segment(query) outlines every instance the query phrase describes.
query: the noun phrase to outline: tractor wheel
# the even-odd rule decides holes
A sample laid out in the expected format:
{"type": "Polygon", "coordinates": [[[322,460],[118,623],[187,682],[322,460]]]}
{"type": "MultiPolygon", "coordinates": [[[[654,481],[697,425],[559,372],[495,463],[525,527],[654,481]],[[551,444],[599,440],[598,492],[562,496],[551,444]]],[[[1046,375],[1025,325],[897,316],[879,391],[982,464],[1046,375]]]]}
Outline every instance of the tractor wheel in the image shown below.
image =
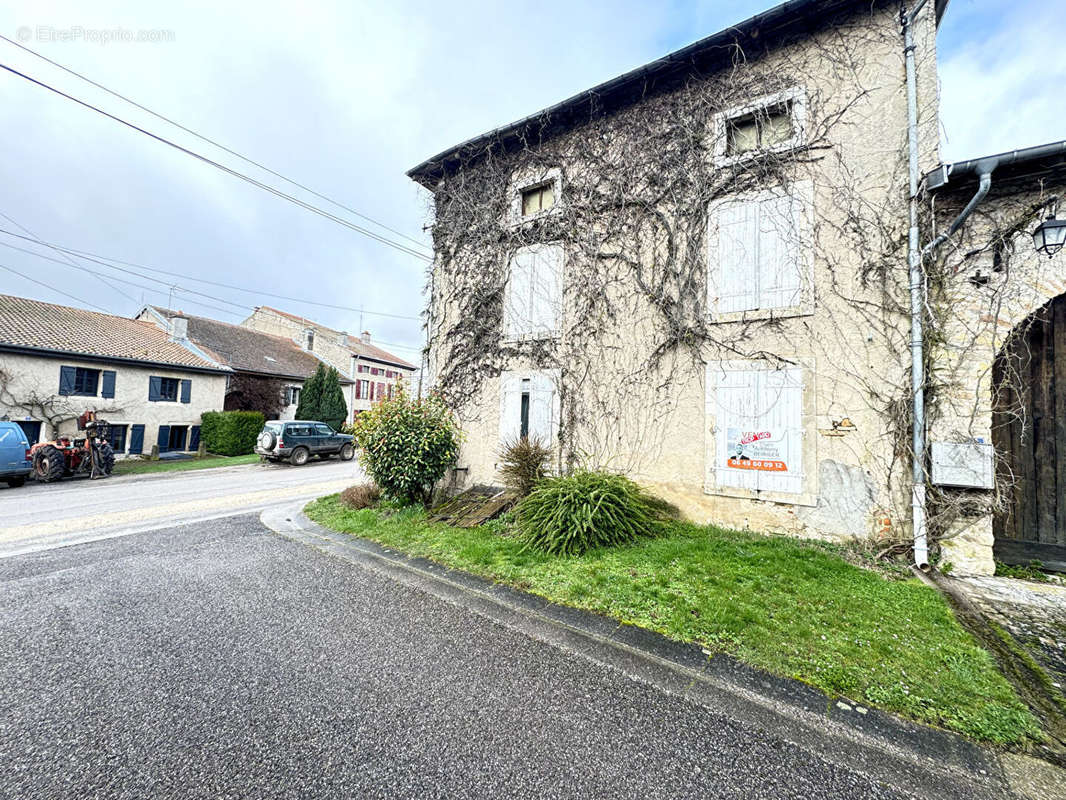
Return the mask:
{"type": "Polygon", "coordinates": [[[35,454],[33,465],[34,473],[37,481],[45,483],[56,481],[63,477],[66,467],[64,455],[53,445],[44,445],[35,454]]]}
{"type": "Polygon", "coordinates": [[[98,459],[101,470],[104,475],[111,475],[115,462],[115,456],[114,451],[110,444],[104,443],[98,447],[98,459]]]}

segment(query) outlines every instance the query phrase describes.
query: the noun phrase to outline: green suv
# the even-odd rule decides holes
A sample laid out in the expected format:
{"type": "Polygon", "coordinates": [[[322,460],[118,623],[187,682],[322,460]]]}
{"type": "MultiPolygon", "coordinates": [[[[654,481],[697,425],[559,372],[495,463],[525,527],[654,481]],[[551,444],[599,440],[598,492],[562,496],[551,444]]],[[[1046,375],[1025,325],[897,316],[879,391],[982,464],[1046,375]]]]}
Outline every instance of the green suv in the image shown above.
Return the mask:
{"type": "Polygon", "coordinates": [[[352,436],[336,432],[323,422],[294,420],[290,421],[270,421],[266,423],[256,442],[255,452],[273,462],[285,460],[296,466],[304,465],[312,455],[324,459],[337,455],[344,461],[353,460],[355,453],[352,436]]]}

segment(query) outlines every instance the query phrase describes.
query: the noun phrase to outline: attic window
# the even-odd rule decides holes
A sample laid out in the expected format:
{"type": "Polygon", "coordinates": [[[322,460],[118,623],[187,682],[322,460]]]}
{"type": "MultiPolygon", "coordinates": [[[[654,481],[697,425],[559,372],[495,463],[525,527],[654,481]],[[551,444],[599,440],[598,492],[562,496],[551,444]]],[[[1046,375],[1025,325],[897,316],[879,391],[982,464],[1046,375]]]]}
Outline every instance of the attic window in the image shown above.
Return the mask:
{"type": "Polygon", "coordinates": [[[528,217],[548,210],[555,205],[555,199],[554,182],[549,182],[523,190],[521,194],[521,212],[523,217],[528,217]]]}
{"type": "Polygon", "coordinates": [[[314,344],[315,334],[313,330],[306,330],[306,348],[309,352],[314,349],[314,344]]]}
{"type": "Polygon", "coordinates": [[[733,156],[759,150],[771,150],[787,143],[794,136],[791,103],[787,102],[768,107],[728,120],[727,153],[733,156]]]}

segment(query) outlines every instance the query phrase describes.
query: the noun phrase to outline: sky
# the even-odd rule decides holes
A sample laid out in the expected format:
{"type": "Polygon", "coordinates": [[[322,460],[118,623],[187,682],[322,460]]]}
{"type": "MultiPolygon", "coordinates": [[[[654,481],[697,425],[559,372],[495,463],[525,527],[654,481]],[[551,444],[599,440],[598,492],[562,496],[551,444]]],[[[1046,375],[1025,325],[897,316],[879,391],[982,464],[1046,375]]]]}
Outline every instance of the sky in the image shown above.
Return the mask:
{"type": "MultiPolygon", "coordinates": [[[[406,170],[449,146],[528,114],[764,10],[773,0],[730,2],[559,0],[510,4],[491,2],[237,2],[101,2],[14,2],[0,10],[0,34],[411,238],[419,245],[343,211],[0,40],[0,62],[240,172],[421,252],[427,252],[429,195],[405,176],[406,170]]],[[[6,71],[0,71],[0,229],[124,263],[125,273],[0,233],[0,243],[46,254],[58,263],[0,245],[0,292],[132,316],[147,303],[239,323],[256,305],[271,305],[353,333],[368,329],[374,342],[416,361],[426,262],[288,202],[6,71]]],[[[1062,0],[951,0],[938,36],[943,160],[959,160],[1066,138],[1060,88],[1066,84],[1066,59],[1061,58],[1062,0]]]]}

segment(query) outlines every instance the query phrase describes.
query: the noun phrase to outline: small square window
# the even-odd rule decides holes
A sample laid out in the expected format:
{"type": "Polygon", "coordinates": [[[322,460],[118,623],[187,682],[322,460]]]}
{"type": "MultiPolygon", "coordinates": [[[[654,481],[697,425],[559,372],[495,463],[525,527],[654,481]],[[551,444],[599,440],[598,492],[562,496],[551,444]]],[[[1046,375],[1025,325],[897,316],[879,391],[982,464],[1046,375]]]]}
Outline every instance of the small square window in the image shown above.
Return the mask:
{"type": "Polygon", "coordinates": [[[760,109],[752,113],[728,120],[728,135],[727,154],[738,155],[758,150],[769,150],[784,144],[791,140],[794,136],[791,103],[783,103],[760,109]]]}
{"type": "Polygon", "coordinates": [[[521,194],[521,212],[523,217],[531,216],[548,210],[554,206],[555,200],[554,185],[552,181],[544,184],[523,190],[521,194]]]}
{"type": "Polygon", "coordinates": [[[96,396],[99,379],[100,370],[88,369],[77,367],[74,373],[73,394],[81,396],[96,396]]]}
{"type": "Polygon", "coordinates": [[[179,385],[179,379],[175,378],[167,378],[165,377],[160,379],[160,399],[164,401],[175,401],[178,399],[179,385]]]}

